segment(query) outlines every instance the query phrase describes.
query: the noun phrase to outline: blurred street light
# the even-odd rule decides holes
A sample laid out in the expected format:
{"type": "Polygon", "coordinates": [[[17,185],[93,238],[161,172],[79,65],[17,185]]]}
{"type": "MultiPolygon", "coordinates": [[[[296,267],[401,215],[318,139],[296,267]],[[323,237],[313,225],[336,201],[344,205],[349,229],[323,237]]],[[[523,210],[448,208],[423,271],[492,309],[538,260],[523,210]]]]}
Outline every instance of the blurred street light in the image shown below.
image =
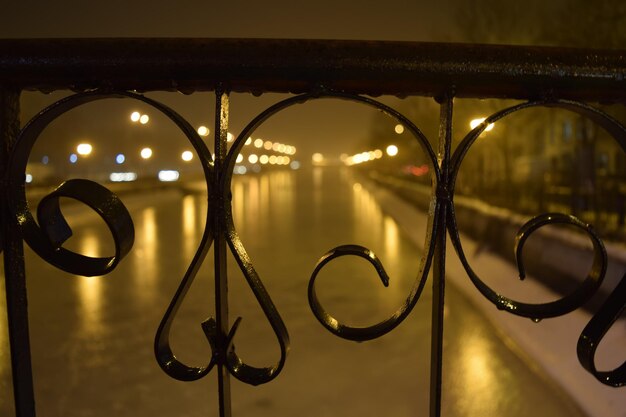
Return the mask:
{"type": "Polygon", "coordinates": [[[324,156],[320,153],[314,153],[312,156],[312,162],[315,164],[321,164],[324,160],[324,156]]]}
{"type": "Polygon", "coordinates": [[[395,145],[389,145],[388,147],[387,145],[386,151],[387,155],[392,156],[392,157],[397,155],[398,153],[398,147],[395,145]]]}
{"type": "MultiPolygon", "coordinates": [[[[470,128],[473,129],[482,124],[486,119],[487,118],[478,118],[470,121],[470,128]]],[[[491,131],[493,129],[494,125],[495,124],[491,123],[487,125],[487,127],[483,130],[487,131],[491,131]]]]}
{"type": "Polygon", "coordinates": [[[78,145],[76,149],[78,154],[84,156],[90,155],[93,149],[92,145],[87,143],[82,143],[78,145]]]}
{"type": "Polygon", "coordinates": [[[397,134],[402,134],[404,131],[404,126],[401,124],[396,124],[395,128],[394,129],[397,134]]]}
{"type": "Polygon", "coordinates": [[[151,149],[152,148],[147,147],[142,149],[141,148],[140,155],[143,159],[150,159],[153,153],[151,149]]]}
{"type": "Polygon", "coordinates": [[[186,162],[188,162],[192,160],[193,158],[193,153],[190,151],[183,151],[181,155],[181,159],[186,162]]]}
{"type": "Polygon", "coordinates": [[[208,136],[210,132],[208,128],[206,126],[202,125],[203,126],[198,127],[197,132],[200,136],[208,136]]]}

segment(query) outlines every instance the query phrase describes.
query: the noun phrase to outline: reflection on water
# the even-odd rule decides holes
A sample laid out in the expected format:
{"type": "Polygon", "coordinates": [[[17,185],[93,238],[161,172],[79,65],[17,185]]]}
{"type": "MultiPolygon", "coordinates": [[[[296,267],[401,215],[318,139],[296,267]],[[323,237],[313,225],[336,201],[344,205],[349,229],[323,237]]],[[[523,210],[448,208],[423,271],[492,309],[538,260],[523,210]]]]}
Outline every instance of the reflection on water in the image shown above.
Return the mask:
{"type": "MultiPolygon", "coordinates": [[[[102,280],[107,278],[99,277],[89,277],[77,276],[78,282],[78,291],[81,311],[82,331],[87,334],[98,333],[102,330],[102,303],[103,299],[102,288],[102,280]]],[[[100,241],[97,235],[88,232],[81,236],[80,245],[80,250],[84,255],[92,257],[100,256],[100,241]]]]}
{"type": "Polygon", "coordinates": [[[464,384],[465,393],[464,400],[460,407],[465,410],[471,410],[473,415],[489,415],[494,411],[493,407],[497,402],[498,396],[505,397],[496,384],[497,380],[495,374],[496,370],[491,359],[491,345],[486,337],[482,337],[477,333],[468,331],[463,340],[463,347],[460,351],[461,357],[459,358],[462,368],[460,374],[464,376],[462,379],[470,383],[464,384]],[[480,401],[475,401],[476,398],[480,398],[480,401]]]}
{"type": "Polygon", "coordinates": [[[388,216],[384,216],[384,221],[383,225],[384,229],[384,245],[386,254],[388,258],[391,262],[397,262],[399,253],[399,232],[398,227],[396,223],[392,218],[388,216]]]}
{"type": "Polygon", "coordinates": [[[274,172],[263,176],[235,177],[232,186],[232,196],[233,218],[238,234],[261,234],[274,233],[280,230],[284,232],[286,227],[293,227],[294,209],[294,201],[296,194],[293,183],[293,174],[288,172],[274,172]]]}
{"type": "Polygon", "coordinates": [[[152,305],[158,289],[156,279],[159,269],[163,267],[159,264],[164,261],[159,258],[159,251],[160,247],[159,236],[159,226],[157,220],[157,212],[155,207],[147,207],[132,216],[135,224],[135,242],[132,251],[135,254],[126,261],[133,263],[132,274],[130,281],[135,287],[135,293],[138,301],[146,305],[152,305]]]}
{"type": "Polygon", "coordinates": [[[183,231],[183,252],[185,257],[192,257],[196,249],[196,240],[199,232],[197,222],[197,214],[195,200],[194,196],[190,195],[183,196],[182,205],[183,205],[181,213],[182,215],[183,231]]]}
{"type": "Polygon", "coordinates": [[[145,276],[147,276],[155,273],[156,262],[156,258],[159,242],[157,236],[157,232],[156,211],[154,207],[148,207],[141,212],[139,222],[140,227],[139,234],[140,238],[135,241],[141,245],[138,249],[141,261],[142,268],[145,268],[145,276]]]}
{"type": "Polygon", "coordinates": [[[78,276],[78,289],[81,307],[82,331],[87,334],[97,332],[101,329],[102,311],[101,312],[102,302],[102,277],[86,277],[78,276]]]}
{"type": "MultiPolygon", "coordinates": [[[[283,374],[269,384],[255,388],[232,383],[234,415],[277,416],[361,415],[372,416],[427,415],[430,332],[429,287],[409,318],[390,334],[371,343],[351,344],[329,335],[313,318],[306,301],[307,280],[318,257],[334,246],[353,242],[371,248],[381,259],[392,280],[389,288],[382,287],[370,265],[362,259],[341,259],[329,264],[330,280],[320,282],[320,294],[334,284],[332,311],[342,321],[340,307],[368,325],[394,311],[403,302],[417,271],[420,254],[404,237],[396,222],[386,215],[368,189],[332,167],[294,173],[281,172],[235,177],[232,184],[233,216],[244,245],[292,335],[292,350],[283,374]],[[364,264],[364,276],[351,277],[351,263],[364,264]]],[[[187,267],[203,231],[207,205],[205,196],[146,195],[132,212],[136,230],[135,248],[110,277],[34,280],[31,294],[46,295],[33,298],[32,331],[39,343],[33,345],[38,401],[47,417],[67,417],[113,415],[117,417],[216,415],[214,397],[214,374],[199,383],[185,384],[169,379],[155,364],[152,347],[155,330],[187,267]],[[61,413],[56,406],[63,395],[68,403],[61,413]]],[[[507,347],[487,330],[473,331],[487,323],[450,288],[446,294],[450,309],[447,331],[444,392],[451,392],[445,416],[486,416],[513,410],[510,416],[548,416],[569,415],[553,410],[535,413],[525,396],[510,393],[525,392],[534,374],[511,358],[497,359],[507,347]]],[[[244,317],[237,335],[237,349],[247,359],[247,348],[262,358],[257,365],[267,365],[276,359],[276,340],[258,304],[229,257],[229,299],[232,317],[244,317]]],[[[211,355],[199,323],[212,313],[212,273],[199,274],[173,324],[173,346],[191,357],[193,364],[202,364],[211,355]]],[[[82,254],[98,255],[103,237],[94,233],[76,233],[82,254]]],[[[47,275],[52,268],[39,259],[31,265],[30,274],[47,275]]],[[[6,387],[8,352],[0,351],[0,378],[6,387]]],[[[0,319],[0,349],[5,345],[3,323],[0,319]]],[[[550,390],[538,402],[551,402],[550,390]]]]}

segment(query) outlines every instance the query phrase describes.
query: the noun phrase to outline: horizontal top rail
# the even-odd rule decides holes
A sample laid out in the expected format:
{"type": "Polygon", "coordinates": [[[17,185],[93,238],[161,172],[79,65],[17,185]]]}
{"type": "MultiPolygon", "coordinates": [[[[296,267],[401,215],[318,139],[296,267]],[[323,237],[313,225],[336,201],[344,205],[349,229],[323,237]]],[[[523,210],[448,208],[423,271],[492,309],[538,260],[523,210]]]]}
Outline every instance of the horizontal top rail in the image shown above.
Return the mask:
{"type": "Polygon", "coordinates": [[[421,95],[437,96],[453,89],[458,97],[542,98],[551,97],[600,101],[623,101],[626,97],[626,51],[517,46],[375,41],[318,40],[159,38],[91,39],[0,39],[0,86],[20,89],[48,91],[60,89],[84,90],[102,88],[144,91],[160,90],[189,92],[214,90],[220,85],[231,91],[259,93],[266,92],[301,92],[324,88],[362,94],[421,95]]]}

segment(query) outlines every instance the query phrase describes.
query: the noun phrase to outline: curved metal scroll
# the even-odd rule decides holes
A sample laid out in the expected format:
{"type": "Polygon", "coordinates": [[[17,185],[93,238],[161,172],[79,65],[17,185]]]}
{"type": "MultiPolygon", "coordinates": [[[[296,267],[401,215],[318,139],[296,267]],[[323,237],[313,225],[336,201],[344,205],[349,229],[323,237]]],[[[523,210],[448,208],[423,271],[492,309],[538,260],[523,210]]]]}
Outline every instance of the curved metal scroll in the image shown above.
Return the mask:
{"type": "Polygon", "coordinates": [[[386,320],[374,325],[362,328],[353,327],[342,324],[325,310],[320,303],[315,290],[315,280],[320,270],[329,262],[335,258],[348,255],[352,255],[360,257],[366,260],[372,264],[376,270],[385,288],[389,286],[389,277],[379,259],[371,250],[359,245],[342,245],[328,251],[317,263],[310,279],[308,287],[308,296],[309,304],[315,316],[322,325],[332,333],[336,334],[340,334],[343,338],[355,341],[363,341],[371,339],[371,335],[382,334],[388,332],[387,328],[393,324],[395,317],[391,317],[386,320]]]}
{"type": "Polygon", "coordinates": [[[35,220],[28,205],[25,193],[24,177],[29,156],[34,144],[44,129],[59,116],[80,105],[101,98],[91,92],[72,96],[54,103],[35,116],[22,130],[11,153],[7,173],[7,197],[10,209],[20,227],[24,240],[41,258],[60,269],[73,274],[88,276],[104,275],[111,271],[130,250],[134,241],[134,227],[129,213],[117,196],[104,187],[92,181],[83,179],[74,179],[65,182],[40,201],[37,215],[40,225],[35,220]],[[73,234],[59,207],[59,197],[68,197],[79,201],[90,207],[104,220],[112,234],[115,246],[115,254],[110,257],[89,257],[63,248],[62,244],[73,234]]]}
{"type": "MultiPolygon", "coordinates": [[[[231,148],[223,169],[219,174],[221,180],[215,190],[209,179],[214,177],[213,164],[207,165],[205,173],[209,197],[216,197],[225,203],[221,211],[210,204],[204,233],[200,245],[163,318],[157,331],[154,348],[158,363],[167,374],[176,379],[188,381],[200,379],[208,373],[216,363],[224,363],[231,374],[241,381],[253,385],[257,385],[269,382],[279,374],[284,366],[289,348],[289,336],[285,325],[246,252],[235,230],[230,202],[230,180],[233,174],[235,158],[239,151],[236,141],[231,148]],[[225,238],[244,276],[261,307],[277,338],[280,348],[280,358],[276,364],[266,367],[255,367],[247,364],[237,355],[233,340],[243,318],[237,318],[226,337],[226,345],[220,349],[217,345],[217,326],[214,318],[209,318],[201,324],[213,352],[210,362],[205,367],[195,367],[186,365],[177,359],[173,353],[169,341],[169,333],[175,316],[215,237],[216,232],[211,226],[215,218],[219,218],[225,227],[225,238]]],[[[200,156],[207,161],[211,160],[210,154],[200,156]]],[[[239,147],[244,144],[239,140],[239,147]]],[[[194,137],[199,139],[194,131],[194,137]]]]}
{"type": "MultiPolygon", "coordinates": [[[[88,180],[76,179],[65,182],[40,202],[38,209],[39,226],[35,221],[28,207],[23,179],[27,161],[32,147],[44,128],[56,118],[74,108],[94,101],[113,98],[131,98],[144,102],[168,117],[185,135],[196,151],[202,164],[209,195],[213,195],[213,165],[211,153],[191,125],[172,109],[152,99],[130,92],[105,93],[94,91],[70,96],[51,105],[30,121],[22,131],[11,156],[8,179],[8,199],[23,233],[24,239],[43,259],[68,272],[88,276],[105,274],[111,271],[129,251],[134,241],[134,230],[129,213],[117,197],[101,185],[88,180]],[[60,210],[59,197],[68,197],[83,202],[96,211],[104,220],[112,233],[116,249],[114,257],[91,258],[64,249],[61,245],[72,233],[60,210]]],[[[213,353],[208,365],[201,367],[188,366],[177,359],[171,349],[169,339],[170,329],[175,316],[213,241],[212,216],[218,215],[212,207],[207,214],[206,227],[198,249],[157,331],[154,348],[157,360],[162,369],[172,377],[182,380],[195,380],[207,374],[219,358],[219,347],[215,345],[216,329],[214,318],[201,323],[213,353]]],[[[248,281],[256,294],[262,294],[259,300],[263,308],[274,312],[270,318],[272,326],[281,330],[280,339],[282,355],[279,365],[268,368],[253,368],[240,361],[234,353],[233,338],[241,319],[236,320],[227,338],[227,365],[236,377],[251,384],[263,383],[275,377],[282,367],[288,346],[288,337],[284,326],[266,291],[262,287],[260,280],[255,274],[255,279],[248,281]]],[[[235,256],[241,258],[241,248],[235,256]]]]}
{"type": "Polygon", "coordinates": [[[599,310],[592,318],[582,332],[577,344],[577,352],[579,360],[583,367],[593,375],[599,381],[607,385],[618,387],[626,385],[626,361],[612,371],[600,371],[596,369],[595,362],[596,349],[610,328],[626,309],[626,274],[599,310]]]}
{"type": "MultiPolygon", "coordinates": [[[[418,276],[405,302],[390,318],[378,324],[364,328],[354,328],[340,324],[325,310],[314,295],[309,297],[310,305],[315,315],[328,330],[340,337],[352,340],[368,340],[379,337],[389,332],[403,321],[408,315],[416,303],[423,289],[430,266],[434,249],[433,236],[432,232],[438,220],[437,212],[438,202],[433,199],[427,232],[424,255],[421,260],[418,276]]],[[[312,100],[330,98],[346,100],[371,106],[396,119],[406,127],[413,134],[424,151],[430,159],[434,174],[434,182],[438,184],[440,177],[440,172],[436,156],[428,141],[419,129],[407,118],[393,109],[375,100],[366,97],[322,90],[315,93],[298,95],[282,101],[272,106],[260,114],[246,126],[233,144],[226,161],[228,172],[232,171],[236,158],[244,143],[256,128],[273,115],[290,106],[312,100]]],[[[337,256],[352,255],[361,256],[365,253],[372,254],[369,249],[352,245],[347,245],[332,250],[320,260],[313,275],[310,280],[309,289],[310,295],[317,272],[328,262],[337,256]]],[[[239,253],[238,238],[233,228],[232,233],[232,239],[228,240],[234,253],[239,253]]],[[[222,190],[230,189],[231,176],[224,176],[222,182],[222,190]]],[[[385,271],[377,257],[374,265],[380,275],[385,271]]],[[[246,270],[247,263],[238,258],[241,269],[246,270]]]]}
{"type": "MultiPolygon", "coordinates": [[[[452,226],[450,230],[450,236],[459,257],[467,273],[478,290],[497,307],[515,314],[536,320],[565,314],[583,305],[596,291],[604,278],[606,272],[607,256],[603,244],[591,227],[573,216],[553,213],[545,214],[536,217],[523,226],[516,238],[516,254],[521,279],[525,275],[521,255],[524,241],[533,231],[545,225],[555,223],[563,223],[575,226],[586,232],[593,244],[594,252],[594,259],[592,267],[586,278],[575,291],[561,299],[553,302],[541,304],[528,304],[519,302],[498,294],[486,285],[472,269],[464,253],[457,228],[453,202],[451,202],[451,208],[448,220],[452,226]]],[[[488,125],[519,110],[540,106],[562,108],[589,118],[604,128],[626,149],[626,130],[615,120],[601,111],[581,103],[569,101],[538,101],[525,103],[505,109],[490,116],[480,125],[475,128],[462,140],[451,159],[451,188],[453,196],[454,185],[462,162],[471,146],[488,125]]]]}
{"type": "MultiPolygon", "coordinates": [[[[496,293],[481,280],[472,269],[464,253],[457,228],[453,202],[451,208],[448,220],[452,226],[450,230],[450,236],[459,257],[467,273],[478,290],[490,301],[499,308],[535,320],[565,314],[581,306],[592,297],[601,284],[605,276],[607,267],[607,255],[603,243],[591,227],[573,216],[557,213],[542,214],[532,219],[521,228],[516,237],[515,252],[521,280],[526,276],[522,260],[523,244],[533,231],[545,225],[557,223],[572,225],[584,231],[592,241],[594,253],[593,264],[585,280],[571,293],[556,301],[542,304],[528,304],[515,301],[496,293]]],[[[597,371],[594,360],[596,349],[606,333],[626,307],[626,276],[586,326],[579,339],[577,349],[579,362],[602,383],[613,386],[621,386],[626,384],[626,362],[612,371],[597,371]]],[[[595,108],[582,103],[563,100],[555,101],[539,101],[525,103],[502,110],[487,118],[464,138],[452,157],[451,162],[453,178],[451,178],[452,190],[463,159],[471,146],[488,125],[514,112],[535,106],[555,107],[565,109],[590,119],[607,131],[626,153],[626,128],[609,115],[595,108]]]]}

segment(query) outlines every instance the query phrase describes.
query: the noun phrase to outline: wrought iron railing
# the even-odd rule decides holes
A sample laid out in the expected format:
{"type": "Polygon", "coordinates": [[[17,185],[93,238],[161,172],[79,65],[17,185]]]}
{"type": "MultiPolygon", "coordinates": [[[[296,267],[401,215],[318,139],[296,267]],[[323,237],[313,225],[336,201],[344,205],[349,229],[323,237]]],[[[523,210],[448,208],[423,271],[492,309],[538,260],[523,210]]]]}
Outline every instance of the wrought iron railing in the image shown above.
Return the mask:
{"type": "MultiPolygon", "coordinates": [[[[388,319],[367,327],[349,327],[333,317],[316,296],[315,283],[317,273],[336,257],[355,256],[369,260],[385,285],[389,279],[382,264],[370,249],[352,244],[331,249],[318,262],[309,281],[309,302],[314,315],[328,331],[347,340],[366,341],[390,332],[411,313],[432,270],[433,282],[430,416],[441,415],[446,244],[448,235],[474,287],[498,308],[534,320],[566,314],[586,303],[602,283],[607,267],[607,255],[603,243],[591,227],[573,216],[555,213],[540,214],[520,229],[515,245],[520,277],[524,277],[522,252],[526,239],[537,229],[550,224],[569,224],[583,231],[593,243],[594,261],[586,279],[571,293],[554,302],[538,304],[522,303],[494,291],[475,273],[465,255],[456,223],[454,199],[455,182],[465,155],[486,126],[513,113],[533,107],[557,107],[590,119],[610,133],[622,150],[626,152],[626,130],[617,120],[586,102],[626,101],[626,60],[623,52],[502,46],[342,41],[197,39],[94,39],[90,40],[0,40],[0,166],[2,193],[2,231],[0,243],[4,259],[16,415],[23,417],[35,415],[26,294],[23,240],[45,261],[67,272],[90,276],[108,274],[131,249],[135,237],[129,212],[115,195],[93,181],[74,179],[62,184],[39,202],[36,222],[25,196],[25,171],[30,152],[43,129],[60,115],[85,103],[112,97],[140,100],[170,118],[190,141],[201,161],[208,192],[209,209],[202,241],[157,331],[154,348],[158,363],[170,377],[187,381],[202,378],[214,368],[218,379],[220,416],[231,416],[230,375],[248,384],[264,384],[279,376],[289,352],[289,335],[286,327],[255,269],[234,226],[229,195],[235,160],[248,136],[269,117],[294,104],[327,97],[357,102],[379,109],[408,128],[427,156],[433,183],[425,248],[418,276],[403,305],[388,319]],[[233,344],[241,317],[232,324],[228,315],[226,251],[232,252],[273,330],[280,347],[280,356],[274,365],[258,368],[246,364],[237,354],[233,344]],[[201,324],[213,352],[205,367],[192,367],[177,359],[169,343],[170,325],[211,245],[214,249],[216,316],[201,324]],[[69,197],[88,205],[106,221],[115,241],[115,256],[93,259],[64,248],[63,243],[72,233],[59,208],[59,197],[69,197]],[[215,91],[216,103],[214,157],[189,123],[172,109],[141,94],[154,90],[181,91],[215,91]],[[525,102],[490,115],[452,150],[452,114],[456,97],[515,98],[525,102]],[[380,94],[433,97],[440,104],[439,144],[435,150],[419,128],[402,114],[372,98],[380,94]],[[270,107],[249,123],[228,149],[229,92],[289,92],[295,95],[270,107]],[[23,90],[51,91],[72,89],[77,93],[50,105],[20,129],[19,98],[23,90]]],[[[604,384],[620,387],[626,383],[626,363],[611,371],[598,371],[594,364],[595,348],[626,306],[626,282],[623,278],[583,331],[578,342],[579,363],[604,384]]]]}

